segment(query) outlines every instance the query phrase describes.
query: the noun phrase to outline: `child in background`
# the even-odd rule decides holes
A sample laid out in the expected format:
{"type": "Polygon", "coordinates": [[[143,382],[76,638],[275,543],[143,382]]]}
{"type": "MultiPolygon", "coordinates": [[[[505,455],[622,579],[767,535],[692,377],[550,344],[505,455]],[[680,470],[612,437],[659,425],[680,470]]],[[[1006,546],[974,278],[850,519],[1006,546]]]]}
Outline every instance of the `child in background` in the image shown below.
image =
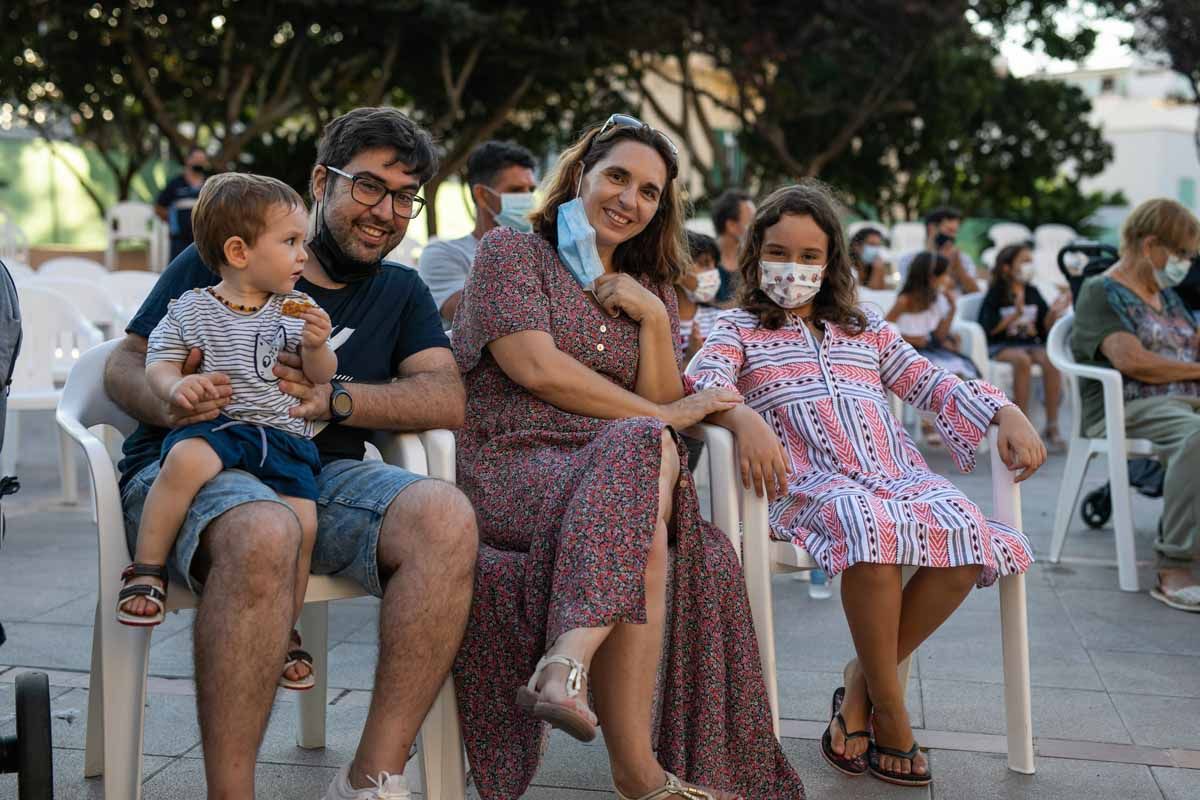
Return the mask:
{"type": "Polygon", "coordinates": [[[874,290],[883,290],[887,288],[892,266],[885,260],[886,239],[881,231],[872,227],[862,227],[850,239],[849,252],[861,286],[874,290]]]}
{"type": "Polygon", "coordinates": [[[717,265],[719,258],[719,250],[714,239],[698,232],[687,231],[687,241],[692,267],[675,286],[679,309],[679,338],[677,346],[683,354],[684,365],[699,350],[721,310],[711,305],[720,287],[721,280],[717,265]]]}
{"type": "Polygon", "coordinates": [[[900,424],[889,412],[886,391],[897,392],[907,403],[937,415],[937,426],[961,469],[973,469],[975,449],[991,423],[999,426],[999,454],[1023,481],[1044,462],[1045,450],[1027,419],[998,389],[980,381],[964,382],[920,355],[877,315],[867,315],[856,306],[856,282],[834,200],[820,183],[808,182],[778,190],[758,209],[740,259],[743,282],[741,308],[724,313],[707,339],[688,378],[689,392],[714,387],[736,388],[746,403],[708,418],[736,433],[744,483],[768,498],[771,535],[805,549],[829,576],[841,575],[841,596],[858,657],[844,669],[845,686],[836,690],[820,752],[839,771],[905,785],[927,785],[931,780],[928,762],[915,742],[897,675],[897,665],[946,620],[975,585],[989,585],[998,575],[1024,572],[1031,562],[1031,547],[1023,533],[990,520],[948,480],[931,472],[900,424]],[[903,588],[901,570],[904,564],[920,568],[903,588]]]}
{"type": "MultiPolygon", "coordinates": [[[[295,511],[303,536],[293,600],[293,620],[297,619],[303,603],[316,527],[317,473],[321,470],[312,421],[288,415],[300,401],[280,391],[272,369],[281,350],[300,354],[304,375],[316,385],[330,381],[338,362],[328,341],[331,325],[328,315],[305,294],[293,290],[307,259],[304,242],[308,219],[302,198],[283,182],[263,176],[228,173],[207,180],[192,213],[195,238],[202,259],[222,280],[213,287],[192,290],[171,303],[167,314],[149,336],[146,364],[147,381],[154,395],[186,409],[219,396],[212,374],[227,377],[233,396],[216,419],[175,428],[162,443],[160,470],[147,496],[137,539],[135,561],[124,570],[117,611],[121,623],[137,626],[157,626],[164,616],[168,573],[165,565],[179,529],[198,491],[224,469],[242,469],[258,477],[295,511]],[[203,373],[184,375],[181,369],[192,348],[203,352],[203,373]]],[[[289,652],[280,685],[306,690],[315,684],[311,656],[300,649],[298,633],[292,632],[293,649],[289,652]]]]}

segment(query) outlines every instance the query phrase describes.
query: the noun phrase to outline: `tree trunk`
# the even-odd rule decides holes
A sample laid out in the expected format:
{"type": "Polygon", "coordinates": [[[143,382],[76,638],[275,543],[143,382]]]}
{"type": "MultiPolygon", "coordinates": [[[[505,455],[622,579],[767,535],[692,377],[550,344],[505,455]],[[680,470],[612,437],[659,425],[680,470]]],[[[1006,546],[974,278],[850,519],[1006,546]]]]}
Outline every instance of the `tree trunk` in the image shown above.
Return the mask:
{"type": "Polygon", "coordinates": [[[443,181],[442,177],[436,175],[425,184],[423,193],[425,199],[426,231],[429,239],[438,235],[438,223],[436,207],[437,194],[443,181]]]}

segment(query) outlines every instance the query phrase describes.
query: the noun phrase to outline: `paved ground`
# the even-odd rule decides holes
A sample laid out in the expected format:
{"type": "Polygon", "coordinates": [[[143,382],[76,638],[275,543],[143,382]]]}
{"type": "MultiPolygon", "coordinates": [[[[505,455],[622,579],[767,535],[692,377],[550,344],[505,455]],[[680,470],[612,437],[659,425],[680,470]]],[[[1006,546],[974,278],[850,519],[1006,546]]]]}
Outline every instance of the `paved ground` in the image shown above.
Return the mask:
{"type": "MultiPolygon", "coordinates": [[[[908,695],[919,739],[928,746],[936,780],[932,791],[891,788],[865,777],[852,782],[837,775],[820,760],[816,744],[831,692],[852,649],[838,600],[810,600],[806,585],[784,575],[776,578],[776,613],[785,749],[805,780],[811,798],[1050,798],[1195,800],[1200,797],[1200,619],[1163,607],[1145,595],[1118,592],[1109,531],[1090,532],[1077,522],[1062,565],[1035,565],[1028,580],[1035,733],[1039,755],[1035,777],[1007,772],[1003,755],[1003,719],[997,592],[980,590],[920,652],[908,695]]],[[[24,433],[21,494],[7,505],[10,535],[0,555],[0,613],[10,640],[0,651],[0,734],[12,733],[12,681],[25,668],[51,670],[55,711],[79,713],[73,722],[55,720],[56,798],[102,798],[101,783],[81,778],[92,616],[96,585],[93,525],[87,511],[59,504],[53,432],[49,414],[31,420],[24,433]]],[[[283,691],[260,755],[260,798],[318,798],[336,767],[350,758],[363,722],[376,650],[374,600],[335,603],[331,616],[329,745],[324,751],[302,751],[294,746],[294,711],[283,691]]],[[[145,745],[145,797],[184,800],[205,796],[191,681],[190,616],[173,615],[154,635],[145,745]]],[[[604,748],[556,736],[528,797],[537,800],[610,797],[604,748]]],[[[1063,459],[1059,455],[1024,490],[1024,520],[1039,556],[1045,557],[1063,459]]],[[[1135,507],[1144,587],[1149,585],[1149,540],[1160,508],[1156,502],[1138,498],[1135,507]]],[[[955,479],[987,508],[990,495],[987,473],[955,479]]],[[[16,798],[15,776],[0,776],[0,799],[16,798]]],[[[931,454],[933,466],[953,475],[948,457],[931,454]]]]}

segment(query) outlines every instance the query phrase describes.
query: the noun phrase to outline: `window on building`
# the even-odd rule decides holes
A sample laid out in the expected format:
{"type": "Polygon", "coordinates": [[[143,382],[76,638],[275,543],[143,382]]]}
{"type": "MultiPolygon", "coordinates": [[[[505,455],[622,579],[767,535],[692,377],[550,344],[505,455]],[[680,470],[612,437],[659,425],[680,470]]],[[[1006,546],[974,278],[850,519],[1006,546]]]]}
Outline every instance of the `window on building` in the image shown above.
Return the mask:
{"type": "Polygon", "coordinates": [[[1183,177],[1179,179],[1177,200],[1182,204],[1190,209],[1197,209],[1196,184],[1196,179],[1189,177],[1183,177]]]}
{"type": "Polygon", "coordinates": [[[720,172],[715,163],[718,158],[728,171],[731,186],[741,186],[745,171],[745,156],[738,144],[736,130],[717,129],[714,131],[718,144],[718,151],[714,153],[713,180],[719,180],[720,172]]]}

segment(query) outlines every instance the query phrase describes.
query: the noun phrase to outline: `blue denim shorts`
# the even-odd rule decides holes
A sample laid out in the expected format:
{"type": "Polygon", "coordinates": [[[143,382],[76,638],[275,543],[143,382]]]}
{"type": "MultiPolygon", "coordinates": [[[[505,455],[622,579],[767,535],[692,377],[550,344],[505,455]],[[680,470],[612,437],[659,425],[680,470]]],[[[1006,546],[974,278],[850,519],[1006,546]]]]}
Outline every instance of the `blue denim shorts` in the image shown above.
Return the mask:
{"type": "MultiPolygon", "coordinates": [[[[388,506],[408,486],[427,477],[379,462],[342,459],[327,464],[317,476],[317,517],[318,527],[311,568],[313,574],[353,578],[373,596],[381,597],[383,590],[379,574],[377,550],[381,525],[388,506]]],[[[291,509],[275,492],[249,473],[239,470],[226,470],[205,485],[192,503],[167,561],[173,580],[186,583],[195,593],[200,591],[200,584],[191,573],[191,566],[204,531],[213,520],[232,508],[251,502],[274,502],[291,509]]],[[[153,462],[131,477],[122,492],[126,536],[131,554],[135,549],[139,522],[147,493],[159,471],[159,462],[153,462]]]]}

